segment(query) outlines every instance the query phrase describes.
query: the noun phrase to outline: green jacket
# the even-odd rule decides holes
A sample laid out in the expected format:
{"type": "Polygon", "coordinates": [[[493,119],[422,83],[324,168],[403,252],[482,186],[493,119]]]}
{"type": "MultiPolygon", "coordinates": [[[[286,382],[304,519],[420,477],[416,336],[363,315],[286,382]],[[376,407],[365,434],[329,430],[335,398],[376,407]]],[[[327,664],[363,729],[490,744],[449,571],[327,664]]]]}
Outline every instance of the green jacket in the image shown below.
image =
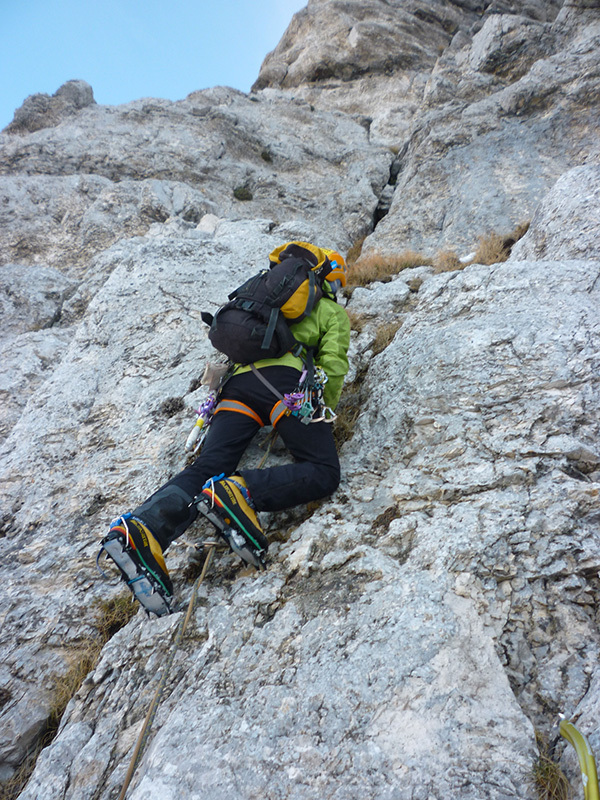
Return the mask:
{"type": "MultiPolygon", "coordinates": [[[[310,347],[318,348],[315,354],[315,364],[324,370],[328,378],[324,388],[324,401],[330,408],[335,409],[340,397],[344,379],[349,367],[347,354],[350,338],[350,325],[348,316],[344,308],[329,298],[323,297],[316,305],[310,315],[301,321],[289,327],[296,339],[310,347]]],[[[304,365],[302,359],[289,353],[277,359],[266,359],[255,362],[257,368],[276,365],[293,367],[301,371],[304,365]]],[[[250,370],[250,366],[241,366],[236,369],[236,374],[250,370]]]]}

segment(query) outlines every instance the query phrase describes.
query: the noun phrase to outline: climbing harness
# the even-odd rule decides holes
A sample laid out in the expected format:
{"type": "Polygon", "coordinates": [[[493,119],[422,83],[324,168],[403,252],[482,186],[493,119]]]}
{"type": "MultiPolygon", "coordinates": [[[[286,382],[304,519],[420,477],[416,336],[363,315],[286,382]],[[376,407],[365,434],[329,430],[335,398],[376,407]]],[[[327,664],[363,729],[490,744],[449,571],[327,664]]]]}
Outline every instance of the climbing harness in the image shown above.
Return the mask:
{"type": "Polygon", "coordinates": [[[575,725],[566,719],[562,718],[559,724],[559,732],[574,748],[578,757],[581,774],[584,790],[584,796],[585,800],[600,800],[600,791],[597,772],[596,763],[587,738],[577,729],[575,725]]]}
{"type": "Polygon", "coordinates": [[[186,615],[181,620],[166,664],[153,699],[149,708],[137,741],[132,757],[118,800],[124,800],[127,790],[144,751],[156,713],[158,705],[163,694],[167,679],[175,657],[181,643],[195,604],[198,588],[203,581],[211,563],[215,548],[215,542],[205,543],[208,552],[200,575],[194,584],[186,615]]]}
{"type": "Polygon", "coordinates": [[[328,379],[324,370],[320,367],[314,367],[311,362],[303,371],[296,390],[282,395],[254,365],[250,365],[252,372],[279,400],[272,409],[270,415],[270,422],[274,428],[282,417],[292,415],[299,418],[303,424],[309,424],[315,422],[333,423],[337,417],[332,409],[325,405],[323,394],[325,385],[328,379]]]}

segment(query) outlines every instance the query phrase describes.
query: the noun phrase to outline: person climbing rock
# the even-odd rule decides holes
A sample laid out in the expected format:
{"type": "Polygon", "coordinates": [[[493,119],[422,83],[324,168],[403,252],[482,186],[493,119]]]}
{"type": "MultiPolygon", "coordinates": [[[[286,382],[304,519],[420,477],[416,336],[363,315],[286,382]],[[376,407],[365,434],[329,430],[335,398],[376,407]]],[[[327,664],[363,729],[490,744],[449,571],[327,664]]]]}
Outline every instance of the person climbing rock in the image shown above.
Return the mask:
{"type": "Polygon", "coordinates": [[[347,370],[350,327],[347,311],[335,300],[338,290],[346,284],[346,264],[341,254],[304,242],[288,242],[270,253],[270,269],[252,278],[230,296],[231,300],[213,317],[202,315],[210,326],[209,336],[214,345],[232,357],[230,367],[219,388],[216,407],[197,459],[133,510],[115,519],[101,546],[117,564],[131,591],[147,610],[159,615],[172,611],[173,586],[162,554],[202,513],[226,535],[232,549],[246,561],[262,569],[268,542],[256,512],[282,510],[332,495],[340,483],[340,466],[331,424],[347,370]],[[294,459],[290,463],[263,469],[237,468],[247,446],[261,427],[272,425],[294,459]],[[257,324],[257,312],[262,312],[263,324],[257,324]],[[277,294],[285,284],[287,295],[277,294]]]}

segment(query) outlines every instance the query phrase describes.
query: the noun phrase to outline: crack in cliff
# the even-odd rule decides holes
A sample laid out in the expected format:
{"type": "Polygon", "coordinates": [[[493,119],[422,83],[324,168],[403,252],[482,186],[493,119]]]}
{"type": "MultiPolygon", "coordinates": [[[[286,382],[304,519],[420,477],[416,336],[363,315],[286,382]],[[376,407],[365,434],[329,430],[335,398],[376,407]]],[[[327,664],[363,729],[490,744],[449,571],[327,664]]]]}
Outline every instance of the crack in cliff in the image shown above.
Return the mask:
{"type": "Polygon", "coordinates": [[[398,176],[402,169],[404,156],[408,148],[406,143],[401,152],[393,159],[390,169],[388,181],[381,191],[378,202],[373,214],[372,231],[374,231],[381,220],[389,213],[393,200],[396,188],[398,176]]]}

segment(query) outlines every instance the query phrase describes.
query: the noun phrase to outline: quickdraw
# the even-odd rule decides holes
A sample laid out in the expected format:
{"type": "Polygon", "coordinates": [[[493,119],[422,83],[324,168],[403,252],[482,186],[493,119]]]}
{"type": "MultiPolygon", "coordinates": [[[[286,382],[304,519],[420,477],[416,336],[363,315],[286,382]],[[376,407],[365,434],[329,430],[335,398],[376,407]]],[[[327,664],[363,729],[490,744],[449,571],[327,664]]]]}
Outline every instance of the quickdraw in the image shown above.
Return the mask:
{"type": "Polygon", "coordinates": [[[228,364],[207,362],[200,384],[208,388],[209,393],[196,412],[197,420],[186,440],[185,448],[186,452],[197,453],[201,447],[217,407],[220,390],[232,373],[232,366],[228,364]]]}
{"type": "Polygon", "coordinates": [[[311,385],[306,381],[307,373],[306,368],[302,373],[298,388],[295,392],[284,394],[283,402],[293,416],[297,416],[303,424],[318,422],[334,423],[336,416],[331,408],[324,404],[324,388],[328,378],[324,370],[318,366],[314,370],[314,379],[311,385]]]}

